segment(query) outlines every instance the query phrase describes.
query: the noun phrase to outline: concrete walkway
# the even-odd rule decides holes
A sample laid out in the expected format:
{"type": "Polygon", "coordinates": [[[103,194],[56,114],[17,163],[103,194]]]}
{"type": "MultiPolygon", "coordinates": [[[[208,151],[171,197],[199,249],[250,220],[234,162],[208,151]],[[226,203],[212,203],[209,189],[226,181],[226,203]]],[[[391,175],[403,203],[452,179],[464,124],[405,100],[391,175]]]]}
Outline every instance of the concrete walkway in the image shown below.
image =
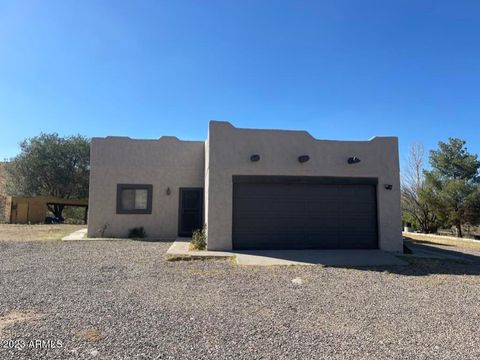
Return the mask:
{"type": "Polygon", "coordinates": [[[62,238],[62,240],[66,241],[79,240],[84,240],[86,236],[88,228],[84,228],[76,231],[62,238]]]}
{"type": "Polygon", "coordinates": [[[374,266],[397,265],[406,265],[408,264],[395,256],[387,252],[379,250],[260,250],[256,251],[252,251],[236,253],[237,265],[269,266],[274,265],[312,265],[335,266],[374,266]]]}
{"type": "Polygon", "coordinates": [[[118,238],[93,238],[87,237],[87,233],[88,229],[86,227],[85,229],[81,229],[74,232],[62,238],[63,241],[77,241],[81,240],[92,241],[117,241],[126,240],[130,240],[132,239],[118,238]]]}
{"type": "Polygon", "coordinates": [[[407,265],[407,263],[390,253],[379,250],[274,250],[240,251],[223,252],[215,251],[189,251],[188,249],[190,238],[178,238],[167,251],[166,256],[172,258],[234,258],[237,265],[254,266],[298,265],[351,266],[374,266],[397,265],[407,265]]]}
{"type": "Polygon", "coordinates": [[[189,251],[189,245],[192,238],[177,238],[175,242],[171,245],[166,254],[167,256],[178,257],[189,257],[194,258],[198,257],[209,258],[231,258],[235,257],[235,254],[231,252],[211,251],[189,251]]]}

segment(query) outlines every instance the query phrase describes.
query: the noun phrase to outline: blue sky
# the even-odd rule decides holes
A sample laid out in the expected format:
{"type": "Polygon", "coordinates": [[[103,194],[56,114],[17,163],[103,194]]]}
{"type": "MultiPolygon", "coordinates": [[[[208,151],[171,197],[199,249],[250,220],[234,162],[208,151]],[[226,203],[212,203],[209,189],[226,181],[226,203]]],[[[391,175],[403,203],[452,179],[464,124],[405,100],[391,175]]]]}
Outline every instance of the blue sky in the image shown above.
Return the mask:
{"type": "Polygon", "coordinates": [[[64,0],[58,1],[0,0],[0,159],[14,156],[18,151],[18,142],[41,132],[57,132],[63,135],[79,133],[88,136],[122,135],[137,138],[157,138],[163,135],[174,135],[184,139],[205,139],[209,119],[227,120],[239,127],[305,129],[317,138],[363,140],[375,135],[394,135],[400,138],[401,159],[405,158],[409,144],[414,141],[422,142],[428,150],[451,135],[467,140],[469,150],[480,154],[480,1],[353,1],[247,0],[191,1],[175,0],[130,1],[64,0]]]}

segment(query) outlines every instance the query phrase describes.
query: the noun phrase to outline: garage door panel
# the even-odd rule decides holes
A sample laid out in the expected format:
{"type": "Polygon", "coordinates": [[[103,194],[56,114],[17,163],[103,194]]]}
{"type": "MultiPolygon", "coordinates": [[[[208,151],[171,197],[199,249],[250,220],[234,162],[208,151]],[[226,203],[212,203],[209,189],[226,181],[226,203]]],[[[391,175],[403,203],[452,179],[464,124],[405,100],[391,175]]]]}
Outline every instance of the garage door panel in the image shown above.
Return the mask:
{"type": "Polygon", "coordinates": [[[305,240],[299,237],[297,233],[291,232],[286,233],[278,233],[274,234],[268,233],[255,233],[248,236],[242,238],[242,247],[237,247],[236,250],[261,249],[297,249],[304,246],[305,240]]]}
{"type": "Polygon", "coordinates": [[[236,231],[237,235],[240,234],[252,234],[260,232],[272,233],[273,234],[285,232],[294,232],[300,235],[304,230],[304,226],[298,223],[294,223],[290,221],[280,221],[272,219],[267,219],[263,222],[256,219],[249,221],[249,225],[248,229],[240,230],[236,231]]]}
{"type": "Polygon", "coordinates": [[[283,198],[287,199],[298,200],[300,195],[301,196],[305,194],[299,192],[296,186],[289,185],[275,184],[242,184],[234,190],[235,197],[239,199],[244,198],[248,199],[255,198],[267,198],[272,199],[276,198],[279,193],[281,193],[283,198]]]}
{"type": "Polygon", "coordinates": [[[305,249],[315,249],[319,248],[318,243],[320,239],[322,244],[321,249],[339,249],[343,247],[339,246],[339,239],[337,235],[332,235],[327,237],[322,234],[316,234],[312,233],[305,236],[304,245],[305,243],[305,249]]]}
{"type": "Polygon", "coordinates": [[[257,198],[251,199],[239,199],[236,203],[236,213],[240,216],[251,214],[269,214],[274,213],[279,215],[287,213],[292,214],[299,213],[304,211],[305,205],[303,202],[293,201],[287,203],[286,201],[257,198]],[[256,206],[251,206],[252,202],[254,202],[256,206]],[[284,207],[288,204],[287,208],[284,207]]]}
{"type": "Polygon", "coordinates": [[[342,212],[338,209],[318,208],[306,208],[303,216],[310,220],[321,221],[328,221],[332,219],[337,219],[340,217],[341,213],[342,212]]]}
{"type": "Polygon", "coordinates": [[[234,182],[233,197],[233,248],[238,249],[307,249],[311,248],[328,249],[344,249],[377,248],[376,187],[373,181],[364,181],[353,178],[336,180],[320,178],[311,179],[313,178],[289,177],[284,184],[282,177],[276,177],[271,181],[265,177],[250,177],[250,181],[234,182]]]}
{"type": "Polygon", "coordinates": [[[275,207],[271,208],[267,206],[262,206],[258,205],[260,206],[256,206],[250,210],[247,207],[235,212],[234,218],[254,221],[253,220],[257,219],[261,220],[266,219],[286,219],[287,221],[290,219],[300,219],[304,217],[304,207],[299,207],[293,206],[288,209],[283,209],[283,210],[279,207],[275,207]]]}
{"type": "Polygon", "coordinates": [[[279,218],[253,219],[247,219],[243,218],[245,219],[241,219],[239,223],[244,222],[248,223],[248,228],[243,227],[236,230],[243,233],[266,232],[271,232],[294,231],[303,231],[304,224],[299,221],[295,222],[294,219],[279,218]]]}

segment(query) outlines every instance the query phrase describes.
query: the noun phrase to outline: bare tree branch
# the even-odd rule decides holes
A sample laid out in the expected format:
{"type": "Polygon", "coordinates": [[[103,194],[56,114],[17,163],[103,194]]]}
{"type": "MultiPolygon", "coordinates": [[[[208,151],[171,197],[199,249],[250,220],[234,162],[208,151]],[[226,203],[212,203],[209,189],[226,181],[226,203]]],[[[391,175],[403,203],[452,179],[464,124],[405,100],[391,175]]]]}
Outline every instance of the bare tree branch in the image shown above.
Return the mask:
{"type": "Polygon", "coordinates": [[[435,215],[421,196],[422,189],[425,187],[425,178],[423,168],[425,154],[423,145],[420,143],[411,143],[409,154],[402,176],[401,191],[402,211],[404,219],[414,224],[417,228],[423,232],[431,232],[435,226],[437,220],[435,215]]]}

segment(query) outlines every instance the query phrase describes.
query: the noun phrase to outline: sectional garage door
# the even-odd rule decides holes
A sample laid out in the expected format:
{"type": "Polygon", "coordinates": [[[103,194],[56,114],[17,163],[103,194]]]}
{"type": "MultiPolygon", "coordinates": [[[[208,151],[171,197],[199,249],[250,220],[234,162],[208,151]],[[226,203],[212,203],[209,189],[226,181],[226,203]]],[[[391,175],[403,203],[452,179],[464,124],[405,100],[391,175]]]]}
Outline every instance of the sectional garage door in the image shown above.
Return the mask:
{"type": "Polygon", "coordinates": [[[233,247],[238,250],[255,249],[370,249],[377,248],[376,179],[368,178],[347,178],[260,176],[233,176],[233,247]]]}

